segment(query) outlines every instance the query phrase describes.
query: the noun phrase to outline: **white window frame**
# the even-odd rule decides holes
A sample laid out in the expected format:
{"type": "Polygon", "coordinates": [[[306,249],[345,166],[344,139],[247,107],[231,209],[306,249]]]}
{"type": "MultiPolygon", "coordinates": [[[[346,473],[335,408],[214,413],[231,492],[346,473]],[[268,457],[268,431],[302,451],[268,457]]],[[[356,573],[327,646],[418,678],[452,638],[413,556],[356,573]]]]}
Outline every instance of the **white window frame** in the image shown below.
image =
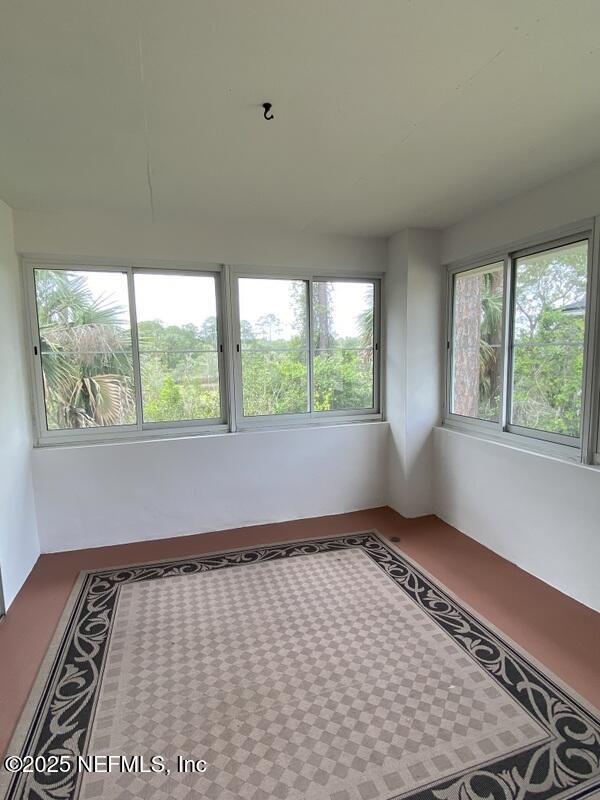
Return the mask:
{"type": "Polygon", "coordinates": [[[36,435],[35,446],[73,446],[114,442],[226,433],[263,428],[307,427],[383,419],[382,398],[382,274],[369,271],[355,274],[350,271],[274,268],[247,267],[199,263],[171,263],[163,261],[138,261],[47,256],[27,253],[21,257],[28,328],[28,343],[31,354],[31,378],[36,435]],[[372,409],[318,412],[311,411],[300,415],[286,414],[261,417],[244,417],[242,412],[241,353],[237,352],[240,331],[237,281],[239,277],[293,279],[307,281],[309,285],[309,398],[312,405],[312,280],[327,280],[372,283],[374,287],[374,388],[372,409]],[[49,430],[47,425],[34,275],[34,269],[121,272],[127,276],[137,423],[131,425],[55,430],[49,430]],[[139,272],[187,274],[215,277],[219,372],[222,415],[220,419],[165,422],[143,422],[139,347],[133,276],[139,272]]]}
{"type": "Polygon", "coordinates": [[[350,274],[346,271],[338,274],[330,270],[325,273],[317,271],[237,267],[231,269],[234,377],[235,395],[235,413],[237,430],[250,430],[259,428],[286,427],[331,424],[335,422],[382,420],[381,397],[381,275],[350,274]],[[242,347],[240,331],[239,300],[239,278],[294,280],[307,282],[308,288],[307,296],[308,308],[308,364],[307,375],[308,407],[306,413],[256,416],[244,416],[243,411],[242,382],[242,347]],[[320,281],[328,281],[372,284],[374,288],[373,361],[373,404],[372,408],[326,411],[314,411],[313,406],[313,321],[312,284],[320,281]]]}
{"type": "Polygon", "coordinates": [[[600,216],[595,221],[593,240],[592,268],[589,289],[591,296],[589,311],[589,334],[587,344],[585,361],[587,365],[586,378],[586,389],[588,401],[587,417],[584,421],[586,437],[584,441],[583,462],[600,466],[600,216]]]}
{"type": "Polygon", "coordinates": [[[165,264],[150,266],[146,262],[133,264],[93,261],[86,259],[75,261],[67,259],[53,260],[42,258],[27,257],[22,260],[24,270],[28,302],[31,351],[33,355],[32,371],[34,394],[34,406],[38,445],[74,444],[95,443],[108,441],[223,432],[228,430],[227,419],[229,406],[227,372],[225,361],[223,306],[223,276],[221,265],[203,265],[196,267],[165,264]],[[123,273],[127,278],[132,347],[132,353],[136,416],[136,424],[88,428],[48,430],[43,383],[41,346],[39,334],[34,274],[36,269],[123,273]],[[167,422],[144,422],[142,411],[142,392],[137,325],[133,278],[135,273],[149,271],[159,274],[205,275],[215,279],[220,390],[221,396],[221,418],[198,420],[186,420],[167,422]]]}
{"type": "Polygon", "coordinates": [[[600,218],[584,220],[486,252],[472,258],[456,261],[446,265],[446,382],[442,424],[453,429],[575,462],[587,464],[600,463],[600,426],[598,418],[600,410],[600,326],[598,316],[600,300],[599,270],[600,218]],[[587,297],[582,396],[581,437],[575,438],[513,425],[510,420],[510,410],[512,383],[512,328],[514,316],[514,281],[516,258],[588,239],[588,264],[587,297]],[[453,311],[454,303],[453,288],[455,275],[477,268],[483,270],[498,262],[504,263],[503,308],[501,414],[498,422],[470,418],[452,414],[453,311]]]}
{"type": "Polygon", "coordinates": [[[506,307],[505,301],[506,265],[504,257],[498,257],[494,260],[488,259],[484,262],[472,264],[466,267],[460,265],[448,268],[448,274],[447,291],[449,299],[447,342],[447,385],[445,405],[445,419],[455,424],[460,425],[464,424],[474,428],[494,432],[499,431],[502,414],[502,399],[500,417],[499,421],[489,420],[461,415],[452,412],[454,378],[453,369],[454,306],[454,285],[456,276],[466,273],[477,274],[486,274],[494,264],[504,263],[503,280],[503,307],[501,353],[501,370],[502,374],[501,387],[501,394],[503,394],[506,380],[505,375],[504,337],[506,307]]]}

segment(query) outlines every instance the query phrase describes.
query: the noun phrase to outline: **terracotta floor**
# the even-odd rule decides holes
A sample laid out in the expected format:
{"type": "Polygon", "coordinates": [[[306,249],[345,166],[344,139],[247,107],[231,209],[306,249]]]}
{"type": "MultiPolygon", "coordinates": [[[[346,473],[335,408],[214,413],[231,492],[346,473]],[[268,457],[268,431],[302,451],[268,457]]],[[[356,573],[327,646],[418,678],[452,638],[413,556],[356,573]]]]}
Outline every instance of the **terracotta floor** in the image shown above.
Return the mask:
{"type": "Polygon", "coordinates": [[[399,546],[462,598],[529,651],[595,705],[600,708],[600,615],[548,586],[432,516],[412,520],[404,519],[387,507],[353,513],[149,542],[45,555],[41,557],[0,626],[0,753],[4,753],[41,661],[79,570],[208,552],[240,546],[376,528],[385,536],[400,536],[399,546]]]}

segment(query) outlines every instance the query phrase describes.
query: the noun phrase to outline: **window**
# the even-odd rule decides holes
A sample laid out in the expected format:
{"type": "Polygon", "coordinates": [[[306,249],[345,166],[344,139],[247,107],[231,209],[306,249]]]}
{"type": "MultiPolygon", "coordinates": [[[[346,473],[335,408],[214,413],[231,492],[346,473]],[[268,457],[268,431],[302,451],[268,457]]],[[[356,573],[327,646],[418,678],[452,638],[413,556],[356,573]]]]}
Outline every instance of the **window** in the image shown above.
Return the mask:
{"type": "Polygon", "coordinates": [[[300,280],[249,278],[239,278],[240,350],[242,382],[243,415],[249,417],[307,413],[309,412],[307,282],[300,280]]]}
{"type": "Polygon", "coordinates": [[[333,411],[371,409],[374,404],[374,283],[347,281],[313,281],[312,309],[313,329],[314,411],[333,411]]]}
{"type": "Polygon", "coordinates": [[[166,435],[176,428],[191,433],[234,430],[247,425],[299,424],[332,418],[379,418],[379,285],[377,279],[318,278],[307,271],[296,275],[269,274],[264,277],[242,274],[225,266],[208,270],[139,266],[72,266],[26,262],[30,294],[37,420],[40,444],[166,435]]]}
{"type": "Polygon", "coordinates": [[[36,269],[34,275],[45,422],[49,431],[134,425],[136,420],[131,328],[129,312],[127,275],[116,271],[99,271],[36,269]]]}
{"type": "Polygon", "coordinates": [[[378,355],[378,313],[375,280],[330,279],[290,280],[241,276],[238,280],[239,312],[239,370],[242,389],[241,414],[246,419],[287,415],[301,415],[316,419],[326,415],[378,413],[377,383],[378,355]]]}
{"type": "Polygon", "coordinates": [[[143,422],[150,423],[218,419],[222,417],[219,367],[219,341],[217,325],[217,305],[216,282],[214,276],[146,271],[134,273],[134,281],[141,382],[143,422]]]}
{"type": "Polygon", "coordinates": [[[587,295],[588,245],[586,240],[516,258],[514,266],[514,300],[512,350],[512,383],[510,420],[513,425],[578,438],[581,431],[584,345],[587,295]]]}
{"type": "Polygon", "coordinates": [[[188,273],[127,268],[50,268],[34,266],[32,270],[35,307],[33,336],[36,361],[37,402],[40,438],[50,441],[72,441],[101,438],[100,433],[121,436],[167,426],[201,427],[223,423],[222,351],[218,305],[218,275],[198,272],[188,273]]]}
{"type": "Polygon", "coordinates": [[[451,411],[457,415],[485,420],[499,420],[501,407],[502,363],[502,341],[504,264],[500,263],[459,273],[454,276],[452,322],[452,378],[451,411]]]}
{"type": "Polygon", "coordinates": [[[501,253],[482,266],[451,268],[449,272],[450,302],[447,421],[497,430],[503,436],[514,434],[582,450],[583,459],[588,462],[594,449],[592,421],[594,410],[593,349],[594,331],[589,332],[588,291],[592,234],[583,227],[567,236],[509,253],[501,253]]]}

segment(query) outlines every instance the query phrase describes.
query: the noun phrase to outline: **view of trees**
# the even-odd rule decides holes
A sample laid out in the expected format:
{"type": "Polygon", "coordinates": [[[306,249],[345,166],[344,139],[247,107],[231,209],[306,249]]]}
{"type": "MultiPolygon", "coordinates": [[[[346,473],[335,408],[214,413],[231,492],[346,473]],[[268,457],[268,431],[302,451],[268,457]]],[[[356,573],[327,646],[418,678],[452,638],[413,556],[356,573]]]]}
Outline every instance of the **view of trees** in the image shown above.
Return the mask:
{"type": "Polygon", "coordinates": [[[499,418],[501,399],[501,359],[503,291],[503,264],[496,264],[483,271],[476,270],[457,274],[454,283],[454,318],[453,413],[486,420],[495,420],[499,418]]]}
{"type": "MultiPolygon", "coordinates": [[[[248,416],[288,413],[306,413],[309,409],[308,384],[308,314],[306,281],[286,281],[288,294],[287,305],[280,312],[293,321],[287,327],[278,316],[272,313],[259,318],[253,325],[247,320],[242,320],[242,366],[244,414],[248,416]]],[[[335,298],[337,283],[321,281],[313,283],[313,367],[314,411],[322,411],[370,408],[373,404],[373,284],[347,284],[345,292],[353,292],[364,309],[356,315],[352,331],[340,336],[336,329],[336,323],[341,324],[341,309],[335,298]]],[[[240,306],[242,315],[246,309],[243,284],[240,290],[240,306]]]]}
{"type": "Polygon", "coordinates": [[[216,317],[209,317],[199,328],[189,323],[181,325],[165,325],[157,320],[138,322],[138,330],[142,386],[143,413],[145,422],[158,422],[217,418],[221,416],[218,366],[216,317]]]}
{"type": "Polygon", "coordinates": [[[243,413],[247,416],[306,413],[308,409],[308,333],[307,282],[299,280],[264,279],[241,278],[239,282],[239,305],[241,336],[242,389],[243,413]]]}
{"type": "Polygon", "coordinates": [[[516,264],[513,401],[512,420],[514,424],[574,436],[580,434],[583,372],[585,315],[587,275],[587,243],[583,242],[555,250],[519,259],[516,264]]]}
{"type": "MultiPolygon", "coordinates": [[[[50,430],[136,424],[134,373],[126,275],[120,272],[36,269],[35,276],[47,421],[50,430]]],[[[580,432],[587,269],[587,241],[519,258],[515,266],[512,403],[512,424],[576,437],[580,432]]],[[[279,280],[276,293],[269,295],[263,279],[240,279],[242,391],[244,415],[303,414],[309,410],[308,381],[309,362],[307,281],[279,280]]],[[[147,316],[153,311],[152,301],[146,310],[140,289],[139,307],[138,336],[144,422],[156,422],[221,418],[216,305],[210,306],[214,313],[199,315],[199,325],[187,321],[172,325],[147,316]]],[[[318,281],[313,283],[312,335],[313,408],[317,411],[364,409],[373,406],[373,283],[318,281]]],[[[503,307],[503,264],[496,264],[456,275],[454,284],[452,413],[497,421],[501,403],[501,354],[503,307]]],[[[188,317],[195,318],[195,302],[188,304],[188,317]]]]}
{"type": "MultiPolygon", "coordinates": [[[[580,433],[587,270],[587,243],[583,242],[517,259],[516,269],[514,330],[513,339],[512,424],[576,437],[580,433]]],[[[498,419],[500,409],[502,317],[502,264],[487,269],[457,274],[454,287],[453,380],[453,413],[484,419],[498,419]]]]}
{"type": "MultiPolygon", "coordinates": [[[[78,428],[111,425],[130,424],[135,422],[135,407],[131,342],[128,314],[122,307],[90,291],[85,273],[56,270],[36,270],[35,277],[47,420],[49,429],[78,428]]],[[[109,279],[114,282],[111,287],[127,291],[125,276],[114,272],[109,279]],[[124,287],[118,287],[118,282],[124,282],[124,287]]]]}
{"type": "Polygon", "coordinates": [[[313,341],[315,350],[314,367],[315,411],[342,410],[373,407],[373,355],[374,293],[373,284],[351,284],[351,290],[362,299],[362,309],[355,318],[352,335],[341,336],[337,334],[336,304],[334,300],[335,285],[331,282],[314,282],[313,320],[313,341]]]}
{"type": "MultiPolygon", "coordinates": [[[[133,424],[136,420],[133,363],[126,276],[119,272],[91,273],[76,271],[37,269],[35,274],[44,386],[48,427],[54,429],[133,424]]],[[[217,320],[212,314],[197,326],[190,322],[169,325],[158,319],[142,319],[137,322],[144,422],[156,422],[215,418],[221,417],[217,343],[217,320]]],[[[274,311],[241,323],[243,405],[246,416],[306,412],[308,408],[308,329],[306,281],[287,281],[287,300],[282,319],[274,311]]],[[[315,283],[313,380],[315,410],[370,408],[373,403],[373,284],[351,284],[365,309],[355,315],[351,331],[335,298],[336,284],[329,282],[315,283]],[[344,322],[345,335],[338,335],[335,324],[344,322]]],[[[141,287],[137,313],[143,307],[141,287]]]]}

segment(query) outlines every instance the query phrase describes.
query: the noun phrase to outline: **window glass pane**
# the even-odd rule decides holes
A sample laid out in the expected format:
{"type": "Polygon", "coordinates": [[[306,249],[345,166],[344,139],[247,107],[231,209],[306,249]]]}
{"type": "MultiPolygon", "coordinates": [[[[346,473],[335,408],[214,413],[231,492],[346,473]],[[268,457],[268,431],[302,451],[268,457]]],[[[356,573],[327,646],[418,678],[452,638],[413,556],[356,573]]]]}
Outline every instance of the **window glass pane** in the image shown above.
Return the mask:
{"type": "Polygon", "coordinates": [[[217,324],[216,285],[214,277],[201,275],[185,275],[174,273],[141,272],[134,275],[137,323],[141,373],[143,414],[144,422],[171,422],[221,418],[217,324]]]}
{"type": "Polygon", "coordinates": [[[499,421],[501,402],[503,294],[503,263],[499,262],[488,267],[459,273],[454,276],[453,308],[451,412],[458,415],[492,421],[499,421]]]}
{"type": "Polygon", "coordinates": [[[47,425],[49,430],[74,429],[135,424],[136,418],[127,276],[121,272],[102,271],[35,269],[34,273],[41,352],[41,358],[47,425]]]}
{"type": "Polygon", "coordinates": [[[513,344],[512,424],[575,437],[580,435],[587,281],[588,245],[587,240],[516,259],[515,271],[515,298],[513,344]]]}
{"type": "Polygon", "coordinates": [[[374,343],[374,284],[365,282],[337,281],[314,281],[313,286],[313,359],[314,411],[373,409],[374,401],[373,347],[374,343]]]}
{"type": "Polygon", "coordinates": [[[245,416],[258,416],[296,413],[307,413],[309,409],[308,388],[308,287],[307,281],[295,280],[240,278],[238,282],[241,348],[243,412],[245,416]]]}

